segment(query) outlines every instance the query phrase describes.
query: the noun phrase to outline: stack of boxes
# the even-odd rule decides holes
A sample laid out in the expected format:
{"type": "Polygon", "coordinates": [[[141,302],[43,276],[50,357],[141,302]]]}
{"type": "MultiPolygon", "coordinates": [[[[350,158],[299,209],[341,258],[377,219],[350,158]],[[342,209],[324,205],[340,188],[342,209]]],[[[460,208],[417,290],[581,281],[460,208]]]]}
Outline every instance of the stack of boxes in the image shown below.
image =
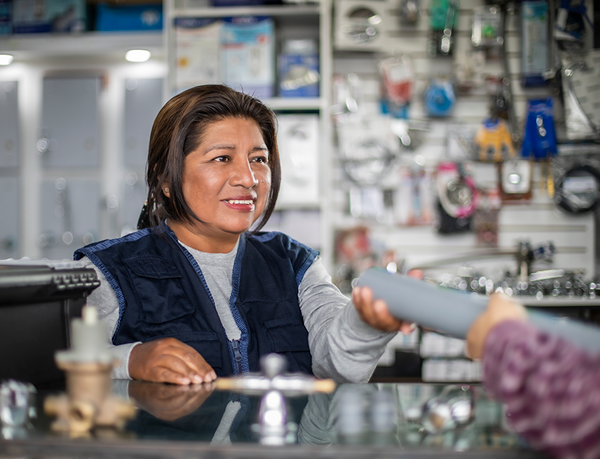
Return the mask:
{"type": "Polygon", "coordinates": [[[163,24],[163,9],[162,4],[119,4],[119,6],[115,6],[103,3],[99,3],[96,8],[95,13],[95,30],[102,32],[129,31],[158,31],[162,30],[163,24]]]}
{"type": "Polygon", "coordinates": [[[82,32],[87,29],[87,9],[85,0],[12,0],[12,12],[11,16],[12,24],[12,34],[19,34],[48,33],[54,32],[61,33],[69,33],[82,32]]]}
{"type": "Polygon", "coordinates": [[[12,34],[12,0],[0,0],[0,36],[4,36],[12,34]]]}
{"type": "Polygon", "coordinates": [[[14,34],[59,33],[76,33],[88,31],[146,31],[162,30],[163,16],[161,3],[146,4],[122,2],[117,6],[101,3],[96,4],[87,2],[83,0],[0,0],[0,36],[14,34]]]}
{"type": "Polygon", "coordinates": [[[214,19],[198,18],[177,18],[174,23],[176,42],[176,53],[175,80],[176,90],[180,91],[197,84],[207,84],[221,82],[260,98],[279,97],[319,97],[319,72],[317,44],[311,40],[288,40],[284,42],[276,66],[275,25],[272,18],[261,16],[245,16],[214,19]]]}
{"type": "MultiPolygon", "coordinates": [[[[305,39],[295,39],[283,40],[276,58],[275,24],[272,18],[260,16],[213,18],[177,18],[174,22],[176,43],[175,90],[179,91],[198,84],[223,83],[260,98],[281,97],[319,97],[319,56],[317,40],[305,39]]],[[[141,0],[126,0],[116,5],[112,2],[77,0],[0,0],[0,35],[48,33],[76,33],[88,31],[108,32],[129,31],[160,31],[163,27],[163,3],[145,3],[141,0]]],[[[267,0],[211,0],[212,6],[248,6],[276,2],[267,0]]]]}

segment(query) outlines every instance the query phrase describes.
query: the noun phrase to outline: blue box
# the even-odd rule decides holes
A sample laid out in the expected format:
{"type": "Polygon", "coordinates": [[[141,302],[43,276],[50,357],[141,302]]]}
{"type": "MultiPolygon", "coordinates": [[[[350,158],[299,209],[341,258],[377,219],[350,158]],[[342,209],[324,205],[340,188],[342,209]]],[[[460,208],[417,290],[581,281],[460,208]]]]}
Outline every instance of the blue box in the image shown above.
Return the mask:
{"type": "Polygon", "coordinates": [[[278,57],[278,95],[281,97],[319,97],[319,55],[317,49],[317,44],[311,40],[289,40],[283,43],[283,49],[281,53],[278,57]]]}
{"type": "Polygon", "coordinates": [[[12,33],[17,34],[44,33],[56,32],[63,33],[69,33],[82,32],[86,30],[86,4],[84,0],[13,0],[12,17],[12,33]]]}
{"type": "Polygon", "coordinates": [[[5,35],[10,35],[12,32],[12,0],[0,0],[0,36],[5,35]]]}
{"type": "Polygon", "coordinates": [[[162,5],[158,4],[120,6],[115,7],[102,4],[97,5],[95,30],[107,32],[112,31],[160,31],[163,27],[163,12],[162,5]]]}

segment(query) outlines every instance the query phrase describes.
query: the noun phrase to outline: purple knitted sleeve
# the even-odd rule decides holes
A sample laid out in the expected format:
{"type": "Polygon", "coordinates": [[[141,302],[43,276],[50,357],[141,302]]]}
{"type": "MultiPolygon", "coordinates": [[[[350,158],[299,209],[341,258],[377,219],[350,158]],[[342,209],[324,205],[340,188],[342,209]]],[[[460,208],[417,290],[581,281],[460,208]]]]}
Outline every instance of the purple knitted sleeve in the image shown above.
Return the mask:
{"type": "Polygon", "coordinates": [[[483,363],[484,386],[489,394],[506,404],[508,422],[515,431],[526,439],[532,447],[562,458],[600,458],[600,355],[591,355],[563,339],[540,332],[529,324],[518,321],[505,321],[493,328],[489,334],[485,345],[483,363]]]}

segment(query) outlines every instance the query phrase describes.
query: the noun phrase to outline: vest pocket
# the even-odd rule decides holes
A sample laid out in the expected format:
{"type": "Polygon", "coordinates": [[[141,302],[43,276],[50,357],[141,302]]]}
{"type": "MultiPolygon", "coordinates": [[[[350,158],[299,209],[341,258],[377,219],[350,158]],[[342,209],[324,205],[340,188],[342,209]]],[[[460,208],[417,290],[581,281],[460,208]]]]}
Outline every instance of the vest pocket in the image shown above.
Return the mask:
{"type": "Polygon", "coordinates": [[[264,325],[267,330],[267,334],[270,340],[273,352],[279,353],[286,352],[309,352],[308,333],[303,323],[295,317],[288,317],[287,318],[273,319],[265,321],[264,325]]]}
{"type": "Polygon", "coordinates": [[[150,324],[157,324],[167,322],[193,313],[194,309],[183,288],[181,282],[182,275],[175,264],[166,259],[151,257],[137,257],[123,260],[130,272],[133,286],[140,301],[145,321],[150,324]]]}

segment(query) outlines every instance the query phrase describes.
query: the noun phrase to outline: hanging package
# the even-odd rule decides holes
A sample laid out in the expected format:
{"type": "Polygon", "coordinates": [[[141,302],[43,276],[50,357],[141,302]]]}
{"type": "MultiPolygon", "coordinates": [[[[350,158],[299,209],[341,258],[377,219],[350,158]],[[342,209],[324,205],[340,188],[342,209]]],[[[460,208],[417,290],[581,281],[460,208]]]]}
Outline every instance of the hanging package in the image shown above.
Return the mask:
{"type": "Polygon", "coordinates": [[[438,233],[453,233],[466,231],[470,231],[473,213],[475,212],[476,206],[477,190],[473,179],[466,170],[464,163],[443,162],[438,165],[437,175],[438,197],[438,233]]]}
{"type": "Polygon", "coordinates": [[[600,56],[600,49],[592,49],[585,55],[564,53],[561,58],[563,70],[562,80],[563,98],[565,113],[566,135],[569,140],[577,140],[600,139],[600,106],[598,102],[600,95],[600,56]]]}
{"type": "Polygon", "coordinates": [[[522,3],[521,20],[522,39],[521,46],[521,64],[522,84],[527,87],[534,86],[540,86],[548,84],[543,74],[548,70],[548,22],[549,10],[548,3],[544,0],[539,1],[537,0],[531,1],[529,0],[522,3]]]}
{"type": "Polygon", "coordinates": [[[502,21],[501,12],[499,8],[493,5],[486,5],[478,8],[474,11],[471,41],[474,47],[496,47],[502,45],[503,41],[503,37],[501,33],[502,26],[501,21],[502,21]]]}
{"type": "Polygon", "coordinates": [[[578,154],[560,157],[554,159],[552,164],[553,168],[555,188],[554,200],[561,209],[573,214],[582,214],[594,210],[598,205],[600,201],[600,159],[597,155],[589,154],[578,154]]]}
{"type": "Polygon", "coordinates": [[[401,0],[399,11],[400,23],[406,25],[415,25],[418,21],[420,17],[420,11],[419,0],[401,0]]]}
{"type": "Polygon", "coordinates": [[[515,156],[515,151],[513,146],[511,134],[508,125],[504,119],[497,118],[495,119],[487,119],[482,122],[478,129],[474,139],[478,154],[478,158],[483,162],[500,162],[515,156]]]}
{"type": "Polygon", "coordinates": [[[524,137],[522,145],[522,156],[526,158],[532,157],[536,160],[545,159],[557,155],[557,143],[553,117],[553,103],[552,98],[545,98],[543,99],[532,99],[528,101],[524,137]]]}
{"type": "MultiPolygon", "coordinates": [[[[563,43],[563,49],[565,43],[576,43],[582,46],[584,45],[584,39],[586,32],[586,27],[585,23],[586,21],[593,30],[595,28],[587,13],[587,8],[584,1],[561,0],[558,8],[554,32],[555,39],[563,43]]],[[[570,50],[574,47],[565,46],[570,50]]]]}
{"type": "Polygon", "coordinates": [[[512,201],[522,199],[527,200],[532,198],[532,189],[533,169],[531,161],[515,159],[510,160],[498,163],[498,180],[500,187],[500,195],[503,200],[508,200],[512,201]]]}
{"type": "Polygon", "coordinates": [[[424,104],[428,115],[434,117],[445,117],[450,115],[454,109],[456,101],[454,89],[452,82],[450,80],[443,78],[434,78],[429,81],[429,84],[424,93],[424,104]]]}
{"type": "Polygon", "coordinates": [[[453,30],[457,27],[458,21],[458,10],[459,12],[458,0],[432,0],[430,7],[430,35],[428,45],[428,53],[430,57],[445,56],[451,56],[453,52],[454,44],[453,30]]]}
{"type": "Polygon", "coordinates": [[[414,91],[415,73],[410,59],[404,55],[386,57],[379,62],[379,68],[382,80],[383,94],[383,101],[386,111],[396,118],[407,118],[406,108],[412,97],[414,91]]]}

